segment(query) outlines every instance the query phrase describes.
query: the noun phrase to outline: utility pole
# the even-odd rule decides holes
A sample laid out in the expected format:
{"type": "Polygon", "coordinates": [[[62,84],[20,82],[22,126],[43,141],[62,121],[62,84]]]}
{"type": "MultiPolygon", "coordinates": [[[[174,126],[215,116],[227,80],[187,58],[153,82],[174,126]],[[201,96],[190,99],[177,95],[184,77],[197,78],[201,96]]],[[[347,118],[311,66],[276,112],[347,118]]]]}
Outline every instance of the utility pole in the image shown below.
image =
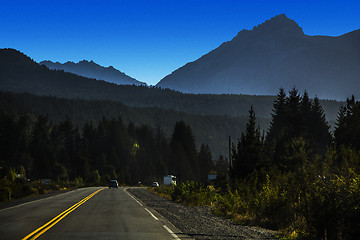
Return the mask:
{"type": "Polygon", "coordinates": [[[232,161],[231,146],[231,137],[229,134],[229,169],[231,169],[232,165],[232,161]]]}

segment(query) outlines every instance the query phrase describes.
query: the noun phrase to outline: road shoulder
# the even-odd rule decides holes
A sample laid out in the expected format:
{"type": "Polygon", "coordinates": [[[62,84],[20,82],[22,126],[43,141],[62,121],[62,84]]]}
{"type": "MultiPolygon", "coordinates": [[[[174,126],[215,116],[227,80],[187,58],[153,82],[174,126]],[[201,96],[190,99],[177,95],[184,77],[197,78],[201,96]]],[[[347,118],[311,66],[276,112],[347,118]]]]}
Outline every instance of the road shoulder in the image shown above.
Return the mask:
{"type": "Polygon", "coordinates": [[[278,239],[273,236],[275,232],[270,230],[254,227],[244,226],[220,217],[214,216],[208,208],[204,207],[193,207],[185,206],[181,204],[175,203],[165,198],[156,195],[143,188],[131,188],[127,190],[145,205],[151,208],[157,212],[182,232],[194,239],[204,240],[206,239],[210,240],[227,239],[278,239]]]}

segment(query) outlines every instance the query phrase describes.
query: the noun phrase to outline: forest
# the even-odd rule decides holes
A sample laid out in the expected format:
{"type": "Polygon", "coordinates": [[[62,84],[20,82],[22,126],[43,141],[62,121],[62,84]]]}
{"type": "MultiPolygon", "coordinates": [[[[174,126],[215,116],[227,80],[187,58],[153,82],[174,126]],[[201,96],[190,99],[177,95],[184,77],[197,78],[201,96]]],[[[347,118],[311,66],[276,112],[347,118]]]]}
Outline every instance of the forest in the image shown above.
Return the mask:
{"type": "Polygon", "coordinates": [[[81,186],[88,185],[106,185],[110,179],[117,179],[121,184],[128,185],[146,184],[150,185],[152,181],[160,181],[164,175],[175,174],[180,181],[207,179],[208,169],[215,167],[213,163],[211,153],[208,145],[202,145],[198,153],[193,133],[189,125],[182,121],[176,121],[170,141],[165,136],[161,128],[152,129],[147,125],[136,126],[131,122],[126,126],[120,117],[110,119],[102,118],[96,126],[92,121],[85,124],[81,131],[74,124],[70,118],[56,124],[52,123],[47,116],[43,115],[36,116],[32,115],[18,115],[3,113],[0,117],[0,147],[1,185],[0,193],[1,201],[37,193],[30,183],[40,179],[49,179],[60,186],[75,185],[81,186]]]}
{"type": "MultiPolygon", "coordinates": [[[[213,161],[204,160],[202,156],[218,158],[220,154],[227,151],[227,139],[229,135],[240,134],[246,121],[245,117],[229,117],[194,115],[173,111],[154,108],[139,108],[129,107],[117,102],[76,99],[64,99],[46,96],[37,96],[26,93],[20,94],[0,92],[1,132],[2,147],[0,155],[3,177],[8,175],[7,179],[12,179],[24,183],[25,179],[35,180],[51,178],[53,183],[62,186],[77,185],[92,185],[107,184],[108,179],[116,177],[123,184],[133,185],[139,182],[149,184],[153,181],[160,181],[165,174],[176,174],[181,179],[187,180],[189,176],[197,176],[199,168],[193,168],[192,163],[196,166],[202,166],[201,170],[206,172],[196,178],[206,180],[208,170],[201,164],[196,164],[197,160],[208,162],[209,168],[213,166],[213,161]],[[182,140],[186,148],[170,140],[173,136],[177,121],[184,129],[188,129],[186,140],[182,140]],[[187,170],[174,170],[175,166],[174,158],[178,158],[187,170]],[[86,138],[89,131],[93,134],[91,145],[84,146],[85,142],[90,142],[86,138]],[[138,154],[134,156],[133,147],[138,154]],[[17,179],[16,174],[23,176],[17,179]],[[104,136],[109,133],[116,135],[104,136]],[[184,148],[185,154],[180,153],[184,148]],[[215,148],[209,147],[211,143],[215,148]]],[[[2,189],[2,199],[15,198],[37,193],[38,184],[32,190],[29,184],[25,184],[26,189],[16,192],[21,187],[20,183],[15,186],[2,189]]],[[[8,182],[1,186],[12,185],[8,182]]],[[[263,120],[263,126],[269,123],[263,120]]]]}
{"type": "MultiPolygon", "coordinates": [[[[158,108],[147,108],[130,107],[118,102],[102,100],[66,99],[47,96],[37,96],[26,93],[18,94],[6,92],[0,92],[0,112],[4,112],[16,115],[26,114],[31,115],[47,115],[50,121],[55,124],[65,120],[67,116],[80,130],[87,122],[92,121],[95,125],[104,117],[109,119],[121,117],[125,125],[131,122],[136,126],[145,125],[155,129],[160,125],[166,137],[170,139],[175,122],[182,120],[191,126],[196,139],[196,145],[198,150],[203,143],[209,145],[215,158],[228,153],[228,136],[236,137],[243,131],[247,120],[247,116],[230,117],[232,116],[207,115],[191,114],[158,108]]],[[[258,122],[263,130],[268,129],[270,120],[259,117],[258,122]]]]}
{"type": "Polygon", "coordinates": [[[358,239],[360,227],[360,103],[352,97],[346,101],[346,105],[340,108],[335,130],[331,134],[318,98],[310,99],[305,91],[302,96],[293,88],[288,95],[281,89],[274,102],[271,125],[266,135],[262,134],[256,123],[256,117],[253,109],[249,109],[249,116],[245,131],[241,135],[236,143],[232,143],[231,165],[223,173],[217,172],[219,177],[212,186],[206,186],[194,181],[179,184],[171,188],[159,188],[154,190],[176,201],[195,206],[209,206],[215,214],[229,218],[241,224],[261,226],[279,231],[279,238],[287,239],[358,239]],[[231,178],[225,178],[228,172],[231,178]]]}

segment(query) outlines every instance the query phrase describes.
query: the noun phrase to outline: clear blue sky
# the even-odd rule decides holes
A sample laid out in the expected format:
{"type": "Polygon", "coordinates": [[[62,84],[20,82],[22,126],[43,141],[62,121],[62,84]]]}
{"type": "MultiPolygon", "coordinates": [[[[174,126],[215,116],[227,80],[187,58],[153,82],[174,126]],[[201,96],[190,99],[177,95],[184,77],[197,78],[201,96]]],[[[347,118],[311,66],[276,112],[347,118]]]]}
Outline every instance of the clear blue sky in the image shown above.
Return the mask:
{"type": "Polygon", "coordinates": [[[221,0],[217,1],[207,0],[146,0],[142,1],[132,0],[36,0],[0,0],[0,48],[14,48],[28,55],[36,61],[49,60],[62,62],[71,61],[77,62],[84,59],[93,61],[104,66],[112,66],[139,80],[153,85],[170,73],[188,62],[193,61],[219,46],[222,42],[231,40],[241,29],[251,29],[255,26],[276,15],[284,13],[299,24],[307,35],[322,35],[337,36],[360,28],[360,0],[325,1],[259,0],[240,1],[221,0]]]}

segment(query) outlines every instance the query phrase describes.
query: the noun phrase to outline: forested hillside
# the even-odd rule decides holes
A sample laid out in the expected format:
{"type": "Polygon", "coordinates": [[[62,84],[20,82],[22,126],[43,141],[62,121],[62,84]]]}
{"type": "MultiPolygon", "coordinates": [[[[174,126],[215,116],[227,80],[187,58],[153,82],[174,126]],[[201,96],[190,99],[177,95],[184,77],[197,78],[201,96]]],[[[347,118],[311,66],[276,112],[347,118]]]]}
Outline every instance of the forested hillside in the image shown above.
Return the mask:
{"type": "MultiPolygon", "coordinates": [[[[68,117],[73,121],[74,125],[81,129],[85,123],[91,121],[95,124],[104,117],[109,119],[121,117],[125,124],[131,122],[138,126],[145,124],[153,128],[161,127],[167,137],[171,136],[173,127],[176,121],[183,120],[192,127],[198,149],[202,143],[209,145],[216,159],[220,154],[227,155],[228,149],[228,144],[227,142],[228,136],[236,137],[243,130],[247,117],[233,117],[197,115],[157,108],[143,108],[129,107],[117,102],[74,99],[65,99],[53,97],[37,96],[30,94],[24,94],[4,93],[0,92],[0,112],[5,112],[18,115],[20,114],[47,115],[50,121],[56,124],[64,120],[68,117]]],[[[269,125],[269,120],[259,117],[259,124],[265,131],[269,125]]]]}

